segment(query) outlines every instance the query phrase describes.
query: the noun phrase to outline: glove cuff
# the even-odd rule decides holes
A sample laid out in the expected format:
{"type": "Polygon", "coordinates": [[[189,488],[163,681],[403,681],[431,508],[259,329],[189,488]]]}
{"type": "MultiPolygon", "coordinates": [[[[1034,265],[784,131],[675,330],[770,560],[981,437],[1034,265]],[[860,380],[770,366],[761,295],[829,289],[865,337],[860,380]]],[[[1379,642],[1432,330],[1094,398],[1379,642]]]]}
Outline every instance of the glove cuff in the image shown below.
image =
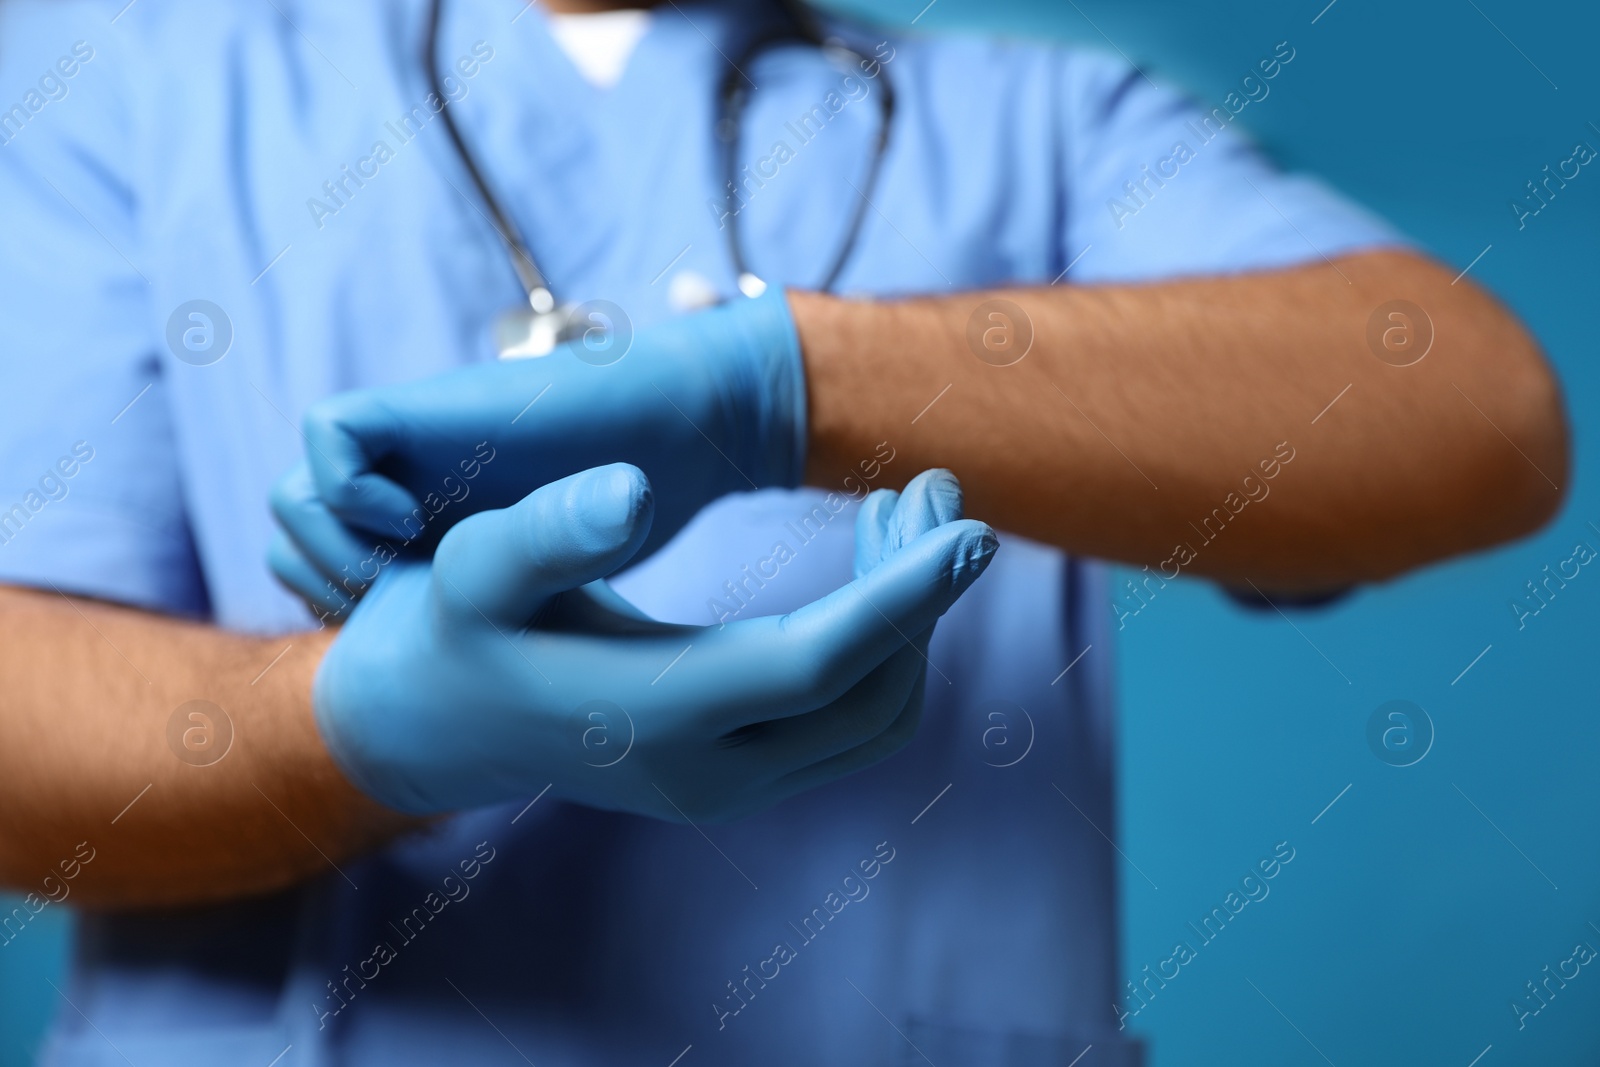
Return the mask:
{"type": "Polygon", "coordinates": [[[320,739],[335,765],[348,782],[367,797],[393,810],[410,815],[431,815],[446,809],[430,803],[422,793],[407,783],[402,774],[371,765],[373,761],[359,758],[356,752],[361,746],[342,728],[341,717],[332,709],[339,700],[338,685],[329,676],[326,657],[314,676],[312,691],[313,716],[320,739]]]}
{"type": "Polygon", "coordinates": [[[749,402],[751,417],[738,425],[738,452],[755,467],[748,474],[761,487],[795,488],[804,478],[807,446],[807,398],[804,366],[798,334],[784,290],[775,286],[756,298],[737,297],[721,309],[744,342],[736,348],[749,356],[741,365],[740,374],[749,376],[740,389],[749,402]]]}

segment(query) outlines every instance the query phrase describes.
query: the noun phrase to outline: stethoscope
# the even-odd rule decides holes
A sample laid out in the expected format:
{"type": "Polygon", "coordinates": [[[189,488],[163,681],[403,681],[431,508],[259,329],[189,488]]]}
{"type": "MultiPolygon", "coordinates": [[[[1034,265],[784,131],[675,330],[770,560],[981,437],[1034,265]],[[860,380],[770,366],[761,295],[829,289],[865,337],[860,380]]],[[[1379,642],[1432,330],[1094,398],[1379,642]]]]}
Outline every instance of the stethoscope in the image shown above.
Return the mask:
{"type": "MultiPolygon", "coordinates": [[[[723,148],[724,203],[728,249],[740,291],[747,297],[760,296],[767,284],[750,267],[744,253],[736,193],[743,115],[753,87],[744,73],[763,51],[793,41],[815,46],[834,61],[854,63],[863,71],[875,66],[879,83],[879,123],[868,164],[843,241],[816,290],[831,291],[855,249],[887,149],[894,109],[894,91],[883,65],[836,39],[823,39],[811,14],[799,0],[777,0],[788,17],[788,27],[761,34],[747,44],[725,72],[719,84],[714,131],[723,148]]],[[[547,355],[558,345],[607,327],[578,314],[576,304],[559,300],[518,228],[489,186],[447,105],[439,113],[458,158],[475,186],[526,295],[527,306],[504,314],[495,324],[496,346],[501,358],[525,358],[547,355]]],[[[430,90],[442,101],[448,99],[441,84],[438,51],[443,0],[431,0],[424,56],[430,90]]]]}

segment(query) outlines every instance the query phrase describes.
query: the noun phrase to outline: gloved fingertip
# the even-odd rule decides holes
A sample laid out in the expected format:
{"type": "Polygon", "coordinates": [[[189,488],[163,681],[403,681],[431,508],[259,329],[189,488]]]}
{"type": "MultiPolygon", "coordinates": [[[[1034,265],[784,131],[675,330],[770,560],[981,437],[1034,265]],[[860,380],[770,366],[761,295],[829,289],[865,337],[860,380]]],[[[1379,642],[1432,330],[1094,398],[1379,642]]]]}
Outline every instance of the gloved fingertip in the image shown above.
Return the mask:
{"type": "Polygon", "coordinates": [[[951,471],[936,468],[924,471],[913,478],[902,493],[891,517],[884,548],[885,553],[894,551],[932,529],[960,519],[963,514],[963,496],[960,484],[951,471]]]}
{"type": "Polygon", "coordinates": [[[631,464],[617,463],[587,471],[574,486],[574,515],[588,529],[597,547],[619,544],[647,534],[653,515],[653,490],[648,478],[641,469],[631,464]]]}
{"type": "Polygon", "coordinates": [[[857,514],[855,538],[854,577],[860,577],[872,570],[881,561],[884,551],[888,524],[901,494],[896,490],[880,489],[868,494],[857,514]]]}
{"type": "Polygon", "coordinates": [[[923,472],[918,478],[923,479],[921,489],[925,494],[936,521],[942,524],[963,518],[963,490],[957,477],[949,469],[935,468],[923,472]]]}
{"type": "Polygon", "coordinates": [[[276,480],[269,489],[268,504],[275,517],[281,522],[289,515],[304,507],[306,501],[315,499],[315,488],[309,467],[304,460],[300,460],[276,480]]]}
{"type": "MultiPolygon", "coordinates": [[[[302,599],[312,611],[327,620],[337,619],[352,602],[339,592],[308,560],[289,536],[280,530],[274,532],[267,554],[269,569],[277,580],[291,592],[302,599]]],[[[351,596],[360,594],[361,586],[351,596]]]]}
{"type": "Polygon", "coordinates": [[[287,535],[281,530],[274,530],[268,547],[267,558],[269,569],[278,580],[286,585],[290,585],[290,580],[295,572],[296,553],[287,535]]]}
{"type": "Polygon", "coordinates": [[[385,476],[369,472],[346,476],[336,468],[324,468],[320,465],[312,468],[318,493],[331,513],[349,526],[377,534],[392,533],[403,537],[408,521],[415,522],[418,515],[431,513],[423,510],[423,502],[406,488],[385,476]]]}
{"type": "Polygon", "coordinates": [[[525,626],[551,597],[613,574],[630,560],[647,537],[653,513],[651,485],[641,470],[625,463],[588,469],[540,487],[508,509],[484,511],[461,520],[446,533],[434,555],[433,574],[438,595],[466,620],[485,619],[496,625],[525,626]]]}
{"type": "Polygon", "coordinates": [[[901,496],[899,490],[887,489],[878,489],[868,494],[863,503],[857,520],[863,527],[872,530],[880,539],[901,496]]]}
{"type": "Polygon", "coordinates": [[[963,592],[981,576],[988,567],[999,546],[998,538],[994,530],[986,524],[976,522],[972,520],[961,520],[972,523],[976,528],[971,536],[965,539],[956,557],[952,577],[957,590],[963,592]]]}

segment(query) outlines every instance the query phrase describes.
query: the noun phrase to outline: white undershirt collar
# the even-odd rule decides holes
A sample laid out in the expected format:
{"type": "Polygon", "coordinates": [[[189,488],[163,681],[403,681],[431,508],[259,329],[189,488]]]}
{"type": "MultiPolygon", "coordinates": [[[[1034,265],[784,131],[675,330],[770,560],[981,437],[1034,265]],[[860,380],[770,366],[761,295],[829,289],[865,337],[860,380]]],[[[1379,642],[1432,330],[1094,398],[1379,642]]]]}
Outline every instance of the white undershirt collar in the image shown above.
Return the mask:
{"type": "Polygon", "coordinates": [[[582,13],[546,13],[553,37],[587,81],[600,88],[610,88],[619,81],[638,43],[648,28],[651,12],[643,9],[621,9],[617,10],[582,13]]]}

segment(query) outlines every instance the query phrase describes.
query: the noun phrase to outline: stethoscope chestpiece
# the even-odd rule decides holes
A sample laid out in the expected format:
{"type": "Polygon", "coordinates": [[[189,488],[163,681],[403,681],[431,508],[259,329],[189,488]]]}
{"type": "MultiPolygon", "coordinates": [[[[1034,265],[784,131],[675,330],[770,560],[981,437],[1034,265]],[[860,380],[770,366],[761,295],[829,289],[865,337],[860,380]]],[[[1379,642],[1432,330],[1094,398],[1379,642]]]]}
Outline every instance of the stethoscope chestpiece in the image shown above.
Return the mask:
{"type": "Polygon", "coordinates": [[[495,347],[500,359],[521,359],[547,356],[558,346],[581,336],[594,327],[585,316],[577,315],[578,307],[572,304],[557,304],[549,289],[541,286],[533,289],[529,294],[527,307],[514,309],[500,316],[495,323],[495,347]]]}

